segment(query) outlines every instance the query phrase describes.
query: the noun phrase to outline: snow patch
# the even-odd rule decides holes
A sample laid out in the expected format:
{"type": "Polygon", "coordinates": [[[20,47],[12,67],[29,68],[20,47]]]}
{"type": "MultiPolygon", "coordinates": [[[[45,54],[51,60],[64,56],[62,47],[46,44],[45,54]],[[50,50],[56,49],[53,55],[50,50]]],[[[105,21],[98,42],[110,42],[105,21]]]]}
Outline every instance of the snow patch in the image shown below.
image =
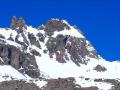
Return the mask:
{"type": "Polygon", "coordinates": [[[71,26],[70,25],[70,30],[66,29],[65,29],[61,31],[55,31],[53,36],[52,34],[52,37],[55,37],[59,35],[60,34],[64,35],[68,35],[79,38],[85,38],[78,30],[71,26]]]}

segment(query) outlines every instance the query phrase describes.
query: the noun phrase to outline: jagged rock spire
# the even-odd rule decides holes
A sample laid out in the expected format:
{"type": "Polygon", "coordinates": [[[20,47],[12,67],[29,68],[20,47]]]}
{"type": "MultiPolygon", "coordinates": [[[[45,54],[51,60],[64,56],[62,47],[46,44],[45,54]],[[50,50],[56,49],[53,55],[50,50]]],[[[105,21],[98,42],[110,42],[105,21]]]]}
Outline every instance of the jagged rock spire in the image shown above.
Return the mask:
{"type": "Polygon", "coordinates": [[[27,29],[25,21],[23,18],[24,17],[20,17],[18,20],[18,26],[20,30],[24,28],[27,29]]]}
{"type": "Polygon", "coordinates": [[[16,16],[13,16],[11,23],[11,29],[15,30],[16,29],[22,30],[23,28],[26,29],[27,29],[25,21],[23,18],[24,17],[21,17],[17,20],[16,16]]]}
{"type": "Polygon", "coordinates": [[[11,23],[11,29],[13,29],[13,30],[17,28],[17,20],[16,16],[13,16],[11,23]]]}

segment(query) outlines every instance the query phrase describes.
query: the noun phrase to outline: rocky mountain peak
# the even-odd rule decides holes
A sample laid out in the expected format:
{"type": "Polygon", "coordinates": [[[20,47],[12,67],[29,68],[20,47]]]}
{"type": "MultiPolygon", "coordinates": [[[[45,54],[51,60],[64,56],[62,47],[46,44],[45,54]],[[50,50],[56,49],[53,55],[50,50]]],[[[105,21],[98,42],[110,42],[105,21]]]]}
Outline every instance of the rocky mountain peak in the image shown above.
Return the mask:
{"type": "MultiPolygon", "coordinates": [[[[20,87],[15,88],[18,85],[22,85],[25,87],[32,88],[32,87],[28,85],[33,85],[35,88],[35,90],[40,90],[33,83],[37,84],[42,90],[54,90],[52,89],[59,90],[97,90],[101,87],[99,82],[105,83],[105,85],[114,84],[112,85],[117,85],[117,86],[113,88],[117,88],[119,81],[116,80],[116,78],[120,78],[119,75],[119,64],[115,62],[113,63],[108,62],[100,57],[97,53],[97,52],[91,44],[80,31],[66,21],[64,20],[52,19],[38,28],[34,28],[31,26],[27,26],[24,19],[22,18],[17,19],[16,17],[13,17],[11,25],[11,28],[0,28],[0,81],[3,82],[1,81],[12,80],[7,83],[10,85],[12,85],[8,83],[17,83],[14,87],[15,89],[11,88],[10,90],[27,90],[25,89],[20,89],[20,87]],[[9,72],[5,72],[9,69],[13,72],[18,74],[14,75],[9,72]],[[109,73],[111,75],[106,78],[105,74],[109,73]],[[116,76],[112,76],[110,72],[114,72],[116,76]],[[25,81],[27,80],[32,84],[28,84],[25,81]],[[117,67],[117,72],[113,69],[117,67]],[[5,67],[7,66],[13,66],[11,67],[5,67]],[[1,70],[5,70],[5,71],[1,72],[1,70]],[[113,78],[109,80],[108,78],[113,78]],[[22,81],[18,81],[22,79],[22,81]],[[86,83],[90,83],[89,85],[86,83]],[[25,85],[22,84],[26,83],[25,85]]],[[[6,87],[2,87],[1,85],[5,84],[6,82],[0,83],[1,89],[0,90],[6,87]]],[[[100,89],[103,90],[105,89],[100,89]]]]}
{"type": "Polygon", "coordinates": [[[54,19],[50,19],[52,20],[48,20],[47,23],[46,23],[42,26],[38,28],[40,29],[44,29],[47,33],[49,36],[53,35],[54,30],[55,31],[59,31],[57,32],[64,30],[65,29],[69,30],[70,28],[70,27],[66,22],[65,24],[64,20],[54,19]]]}

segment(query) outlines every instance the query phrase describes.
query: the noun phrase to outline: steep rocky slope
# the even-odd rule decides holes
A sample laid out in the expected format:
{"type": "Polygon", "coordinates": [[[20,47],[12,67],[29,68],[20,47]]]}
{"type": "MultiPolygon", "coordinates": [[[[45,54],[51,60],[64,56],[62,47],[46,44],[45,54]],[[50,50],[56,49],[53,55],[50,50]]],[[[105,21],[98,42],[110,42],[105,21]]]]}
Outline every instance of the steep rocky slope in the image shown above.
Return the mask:
{"type": "Polygon", "coordinates": [[[33,90],[119,90],[120,69],[120,65],[119,61],[109,62],[105,60],[100,56],[99,56],[94,48],[90,43],[84,36],[81,31],[67,23],[65,20],[60,20],[54,19],[50,20],[45,24],[37,28],[33,28],[32,26],[26,26],[25,21],[21,18],[17,21],[15,16],[12,21],[11,28],[0,28],[0,82],[1,82],[0,86],[0,90],[13,90],[28,90],[26,89],[33,90]]]}

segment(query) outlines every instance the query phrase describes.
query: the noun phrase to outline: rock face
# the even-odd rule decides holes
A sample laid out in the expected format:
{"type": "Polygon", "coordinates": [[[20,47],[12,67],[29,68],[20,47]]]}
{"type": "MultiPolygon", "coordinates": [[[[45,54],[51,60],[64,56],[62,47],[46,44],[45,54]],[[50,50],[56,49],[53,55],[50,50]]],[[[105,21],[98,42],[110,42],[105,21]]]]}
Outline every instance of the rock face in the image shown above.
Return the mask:
{"type": "MultiPolygon", "coordinates": [[[[15,40],[15,44],[17,43],[18,47],[14,46],[16,45],[12,45],[7,44],[6,46],[7,41],[4,41],[6,40],[0,38],[0,57],[2,58],[3,62],[0,63],[1,65],[3,64],[7,65],[11,65],[12,66],[18,70],[22,73],[26,73],[27,74],[31,77],[33,78],[37,78],[41,75],[40,74],[35,58],[35,55],[39,55],[39,53],[38,53],[32,49],[31,48],[31,52],[32,54],[26,52],[27,48],[28,50],[29,43],[27,39],[26,38],[25,34],[23,33],[21,33],[17,35],[16,34],[15,40]],[[21,41],[19,40],[20,34],[21,34],[21,36],[23,39],[23,41],[21,41]]],[[[13,42],[10,43],[14,43],[14,39],[12,40],[9,38],[7,39],[13,42]]],[[[10,37],[12,38],[11,35],[10,37]]],[[[30,39],[31,41],[31,38],[30,39]]]]}
{"type": "Polygon", "coordinates": [[[56,38],[52,37],[49,38],[46,44],[47,48],[49,52],[50,57],[52,58],[55,53],[56,57],[56,60],[61,63],[65,63],[67,59],[68,60],[72,60],[76,65],[80,66],[81,62],[82,64],[86,64],[88,60],[85,59],[86,56],[89,56],[93,58],[98,58],[98,56],[95,50],[91,51],[90,52],[88,48],[87,47],[87,46],[89,47],[93,47],[89,44],[88,46],[88,42],[87,44],[85,37],[84,39],[82,38],[78,38],[67,35],[63,36],[64,35],[58,35],[56,38]],[[69,53],[71,57],[68,57],[67,53],[69,53]]]}
{"type": "Polygon", "coordinates": [[[24,81],[10,80],[12,81],[5,81],[0,83],[0,90],[41,90],[33,83],[28,83],[24,81]]]}

